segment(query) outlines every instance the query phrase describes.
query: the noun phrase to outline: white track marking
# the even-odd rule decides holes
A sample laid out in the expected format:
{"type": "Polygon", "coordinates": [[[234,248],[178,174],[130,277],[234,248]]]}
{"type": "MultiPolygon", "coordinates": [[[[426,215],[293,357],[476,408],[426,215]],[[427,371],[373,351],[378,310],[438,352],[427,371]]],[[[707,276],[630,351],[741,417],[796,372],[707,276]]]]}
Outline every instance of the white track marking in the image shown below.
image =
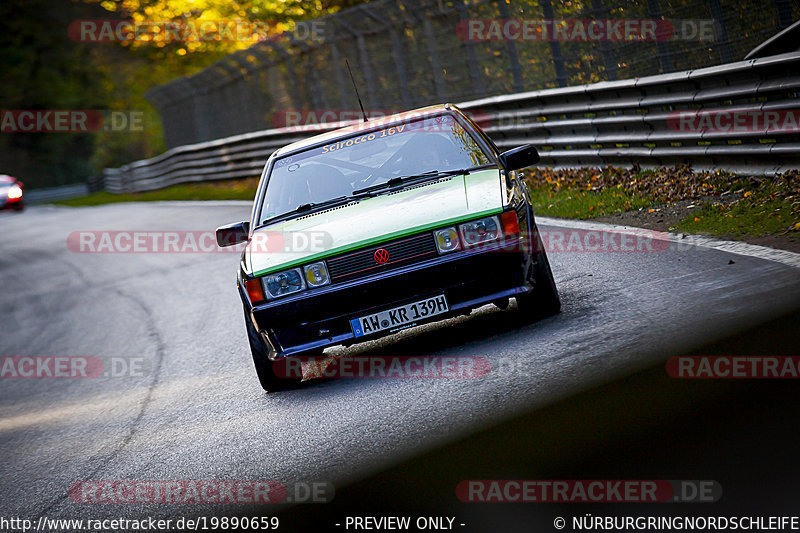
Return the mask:
{"type": "Polygon", "coordinates": [[[685,234],[687,235],[648,230],[636,227],[578,220],[562,219],[536,216],[537,225],[599,231],[612,231],[641,235],[643,231],[652,231],[652,238],[676,243],[680,245],[696,246],[714,249],[730,253],[775,261],[796,268],[800,268],[800,254],[784,250],[774,249],[769,247],[751,244],[745,242],[721,240],[699,235],[685,234]]]}

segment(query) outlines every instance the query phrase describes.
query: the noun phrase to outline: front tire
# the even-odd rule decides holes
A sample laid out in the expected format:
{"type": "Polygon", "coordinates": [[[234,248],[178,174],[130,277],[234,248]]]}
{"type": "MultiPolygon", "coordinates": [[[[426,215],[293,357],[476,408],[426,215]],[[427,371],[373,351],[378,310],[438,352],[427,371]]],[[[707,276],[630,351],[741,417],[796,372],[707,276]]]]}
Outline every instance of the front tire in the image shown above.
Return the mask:
{"type": "Polygon", "coordinates": [[[537,320],[560,313],[561,304],[557,289],[547,257],[542,245],[541,240],[537,233],[537,238],[540,252],[536,267],[534,287],[533,291],[516,297],[517,306],[520,312],[530,319],[537,320]]]}
{"type": "Polygon", "coordinates": [[[257,376],[263,389],[268,392],[276,392],[287,388],[299,382],[299,380],[281,377],[275,374],[274,366],[276,364],[268,358],[267,352],[259,335],[252,323],[245,308],[244,315],[250,348],[257,376]]]}

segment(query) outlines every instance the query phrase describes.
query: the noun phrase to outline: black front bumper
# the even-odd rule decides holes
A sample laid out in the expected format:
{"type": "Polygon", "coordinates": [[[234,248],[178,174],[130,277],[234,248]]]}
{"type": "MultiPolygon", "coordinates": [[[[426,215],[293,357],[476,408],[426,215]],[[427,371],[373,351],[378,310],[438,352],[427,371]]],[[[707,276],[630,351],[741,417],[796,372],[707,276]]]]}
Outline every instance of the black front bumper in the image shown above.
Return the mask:
{"type": "MultiPolygon", "coordinates": [[[[459,251],[423,262],[355,280],[304,291],[295,295],[255,306],[251,310],[250,319],[261,336],[270,359],[301,354],[333,345],[367,341],[402,329],[464,313],[493,301],[532,291],[535,257],[515,240],[477,250],[459,251]],[[399,328],[356,338],[349,323],[352,319],[440,294],[446,295],[450,313],[418,321],[399,328]]],[[[245,304],[249,307],[241,285],[240,292],[245,304]]]]}

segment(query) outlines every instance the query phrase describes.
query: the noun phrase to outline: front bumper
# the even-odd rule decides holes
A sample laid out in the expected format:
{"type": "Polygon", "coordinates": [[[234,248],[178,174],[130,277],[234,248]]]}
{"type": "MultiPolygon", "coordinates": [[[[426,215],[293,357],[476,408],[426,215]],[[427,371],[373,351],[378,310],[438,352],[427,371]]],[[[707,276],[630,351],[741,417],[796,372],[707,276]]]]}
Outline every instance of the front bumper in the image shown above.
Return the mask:
{"type": "MultiPolygon", "coordinates": [[[[464,313],[493,301],[528,292],[532,289],[535,256],[527,252],[517,239],[475,250],[460,251],[444,255],[419,263],[360,279],[304,291],[295,295],[255,306],[251,309],[250,318],[261,335],[270,358],[275,359],[321,349],[328,346],[366,341],[417,325],[464,313]],[[439,294],[445,294],[451,312],[373,335],[355,337],[349,320],[439,294]]],[[[240,284],[240,294],[248,307],[248,301],[240,284]]]]}

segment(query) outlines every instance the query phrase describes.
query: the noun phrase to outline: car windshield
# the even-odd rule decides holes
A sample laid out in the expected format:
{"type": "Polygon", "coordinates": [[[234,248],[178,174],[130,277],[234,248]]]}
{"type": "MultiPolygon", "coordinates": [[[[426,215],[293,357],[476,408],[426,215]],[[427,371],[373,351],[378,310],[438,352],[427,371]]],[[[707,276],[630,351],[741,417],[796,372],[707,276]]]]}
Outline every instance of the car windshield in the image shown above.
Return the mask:
{"type": "Polygon", "coordinates": [[[259,225],[272,218],[296,211],[298,207],[320,204],[333,199],[344,199],[358,190],[383,184],[392,179],[434,172],[473,168],[487,165],[492,162],[471,136],[451,114],[443,114],[392,125],[376,130],[366,130],[353,136],[334,140],[330,143],[277,159],[269,176],[260,213],[259,225]]]}

